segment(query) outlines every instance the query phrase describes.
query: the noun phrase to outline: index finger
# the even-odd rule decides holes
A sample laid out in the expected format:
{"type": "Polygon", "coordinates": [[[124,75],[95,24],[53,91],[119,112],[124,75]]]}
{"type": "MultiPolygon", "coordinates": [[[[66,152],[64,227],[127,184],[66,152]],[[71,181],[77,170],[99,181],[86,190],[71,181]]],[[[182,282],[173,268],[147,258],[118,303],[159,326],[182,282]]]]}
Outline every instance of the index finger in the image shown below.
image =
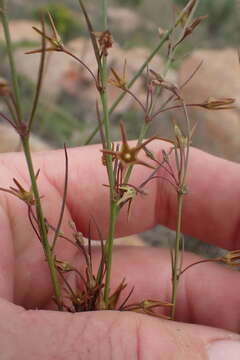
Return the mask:
{"type": "MultiPolygon", "coordinates": [[[[223,248],[234,249],[239,246],[239,219],[240,207],[238,199],[240,194],[240,165],[215,157],[193,148],[190,151],[190,156],[187,183],[188,183],[188,194],[185,196],[182,221],[183,232],[208,242],[213,243],[223,248]]],[[[88,233],[90,219],[94,218],[98,225],[100,230],[105,238],[107,232],[109,205],[108,193],[109,189],[102,184],[107,184],[107,175],[106,170],[101,161],[100,145],[68,149],[69,159],[69,175],[67,204],[71,214],[79,230],[85,234],[88,233]]],[[[167,226],[171,229],[175,229],[177,204],[176,197],[176,192],[166,180],[160,178],[149,182],[144,190],[147,192],[147,196],[139,195],[134,200],[129,221],[127,217],[126,208],[121,211],[117,225],[116,237],[142,232],[159,224],[167,226]]],[[[64,174],[64,155],[62,150],[34,155],[35,167],[41,168],[42,172],[46,174],[49,182],[57,188],[59,192],[63,192],[64,174]]],[[[144,166],[136,165],[129,182],[138,187],[150,174],[152,170],[144,166]]],[[[167,146],[160,141],[151,143],[151,149],[160,160],[161,150],[167,146]]],[[[23,159],[9,154],[8,156],[12,156],[11,164],[15,163],[15,167],[21,168],[23,159]]],[[[159,175],[168,176],[160,170],[159,175]]]]}

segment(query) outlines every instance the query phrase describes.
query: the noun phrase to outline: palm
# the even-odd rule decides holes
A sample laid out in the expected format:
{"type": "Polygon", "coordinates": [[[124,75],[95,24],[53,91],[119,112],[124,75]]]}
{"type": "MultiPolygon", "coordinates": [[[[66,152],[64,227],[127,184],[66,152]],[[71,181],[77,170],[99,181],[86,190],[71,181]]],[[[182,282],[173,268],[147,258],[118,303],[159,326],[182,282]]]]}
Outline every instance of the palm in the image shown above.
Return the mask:
{"type": "MultiPolygon", "coordinates": [[[[119,324],[119,330],[128,327],[128,333],[136,334],[138,324],[144,324],[144,334],[150,331],[154,340],[158,331],[164,331],[165,324],[150,318],[135,314],[105,313],[99,312],[88,314],[74,315],[52,312],[39,311],[29,312],[26,316],[23,310],[12,303],[28,308],[48,308],[51,302],[52,290],[47,267],[39,240],[37,239],[29,222],[25,204],[11,195],[1,192],[0,197],[1,208],[0,219],[1,234],[0,239],[0,296],[1,332],[9,334],[9,341],[17,341],[19,351],[23,349],[22,358],[31,359],[40,359],[65,358],[64,352],[59,353],[52,343],[48,346],[50,333],[54,332],[53,338],[62,345],[61,350],[70,349],[77,334],[81,337],[89,323],[94,324],[91,331],[94,336],[93,351],[112,326],[115,322],[119,324]],[[24,331],[31,337],[30,346],[20,340],[24,331]],[[34,347],[39,346],[39,340],[43,345],[34,358],[34,347]],[[65,339],[61,344],[61,337],[65,339]]],[[[239,235],[237,231],[239,214],[238,202],[234,201],[239,192],[239,166],[193,151],[189,184],[191,191],[186,201],[186,208],[183,223],[185,231],[200,238],[207,238],[211,242],[230,249],[236,249],[239,235]],[[221,221],[230,209],[232,217],[228,222],[221,221]],[[210,190],[208,198],[201,196],[206,189],[210,190]],[[222,171],[223,165],[228,176],[223,176],[222,171]],[[202,217],[199,225],[199,213],[202,217]]],[[[210,325],[239,332],[239,304],[240,292],[237,285],[239,281],[237,272],[233,272],[214,264],[196,266],[183,276],[179,292],[177,311],[178,320],[187,322],[210,325]],[[224,313],[218,310],[222,308],[227,309],[224,313]]],[[[70,159],[70,173],[67,204],[62,230],[65,234],[71,236],[72,231],[69,225],[69,220],[74,220],[79,231],[87,234],[90,215],[95,218],[104,236],[107,228],[107,189],[102,186],[106,181],[106,172],[101,164],[99,152],[95,146],[87,149],[76,149],[69,151],[70,159]]],[[[114,263],[112,279],[112,289],[125,276],[130,287],[135,284],[136,289],[131,301],[139,301],[145,298],[168,300],[170,293],[170,269],[168,252],[149,248],[136,249],[128,248],[118,248],[114,253],[114,263]]],[[[160,222],[174,228],[175,206],[174,192],[165,184],[161,188],[157,181],[148,185],[148,197],[138,198],[133,208],[131,222],[126,222],[126,213],[122,212],[117,229],[117,235],[125,235],[142,231],[160,222]]],[[[49,223],[55,226],[59,215],[64,178],[64,159],[62,151],[35,155],[34,163],[36,169],[40,168],[39,184],[45,215],[49,223]]],[[[0,187],[10,187],[14,176],[25,189],[29,187],[27,172],[22,154],[9,154],[1,156],[1,172],[0,187]]],[[[60,239],[57,245],[57,256],[62,260],[74,261],[80,267],[83,261],[71,245],[60,239]]],[[[138,166],[132,181],[138,185],[138,179],[146,177],[149,169],[138,166]]],[[[75,342],[75,355],[81,354],[88,360],[87,347],[79,348],[75,342]]],[[[198,327],[199,333],[210,334],[216,330],[198,327]]],[[[11,348],[3,337],[0,343],[5,352],[11,348]]],[[[130,359],[137,343],[133,342],[127,348],[130,359]]],[[[193,262],[194,255],[186,255],[185,264],[193,262]]],[[[180,324],[182,328],[191,333],[191,325],[180,324]]],[[[17,358],[5,356],[4,360],[17,358]]],[[[147,336],[144,341],[148,347],[147,336]]],[[[174,329],[174,323],[168,327],[174,329]]],[[[89,337],[84,337],[89,343],[89,337]]],[[[97,249],[94,256],[98,256],[97,249]]]]}

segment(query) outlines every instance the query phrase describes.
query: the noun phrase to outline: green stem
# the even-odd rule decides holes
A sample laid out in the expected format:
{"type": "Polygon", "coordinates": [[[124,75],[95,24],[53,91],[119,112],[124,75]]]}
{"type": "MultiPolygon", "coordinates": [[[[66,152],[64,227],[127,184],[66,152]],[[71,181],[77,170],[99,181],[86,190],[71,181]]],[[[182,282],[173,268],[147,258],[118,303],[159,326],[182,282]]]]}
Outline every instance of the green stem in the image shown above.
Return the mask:
{"type": "Polygon", "coordinates": [[[23,120],[21,104],[20,97],[20,93],[18,79],[13,55],[11,39],[8,22],[7,10],[6,1],[4,0],[0,0],[0,15],[4,31],[4,32],[6,43],[7,52],[10,66],[12,81],[14,95],[16,103],[16,110],[18,115],[17,117],[17,121],[18,125],[22,124],[22,120],[23,120]]]}
{"type": "Polygon", "coordinates": [[[104,31],[108,29],[108,20],[107,16],[108,12],[108,0],[103,0],[102,3],[102,21],[103,29],[104,31]]]}
{"type": "MultiPolygon", "coordinates": [[[[139,69],[137,72],[130,81],[126,87],[131,88],[136,81],[141,75],[151,61],[160,50],[165,43],[169,38],[175,29],[178,25],[180,20],[182,17],[182,13],[189,7],[190,3],[190,1],[179,15],[174,25],[167,31],[165,33],[162,37],[159,43],[139,69]]],[[[116,100],[113,104],[109,110],[109,114],[112,114],[113,112],[121,101],[125,96],[128,93],[124,92],[123,92],[116,100]]],[[[84,145],[89,145],[92,140],[97,133],[99,129],[99,125],[96,126],[96,127],[89,136],[85,142],[84,145]]],[[[106,17],[107,11],[106,12],[107,6],[107,0],[104,5],[103,16],[103,20],[105,25],[107,30],[107,15],[106,17]]],[[[197,0],[192,10],[192,14],[193,14],[197,6],[198,6],[199,0],[197,0]]],[[[190,21],[191,17],[187,20],[190,21]]]]}
{"type": "MultiPolygon", "coordinates": [[[[114,197],[115,180],[113,167],[112,162],[112,157],[108,155],[106,158],[106,162],[109,182],[110,188],[110,208],[109,227],[107,240],[105,250],[104,248],[106,259],[106,275],[104,291],[104,301],[107,307],[108,306],[110,287],[111,274],[112,262],[112,258],[113,242],[114,238],[115,228],[117,217],[117,206],[114,197]]],[[[106,60],[104,58],[101,73],[103,86],[104,88],[101,94],[101,98],[103,110],[103,121],[105,133],[106,145],[108,149],[111,149],[111,141],[110,126],[108,106],[108,102],[107,93],[105,87],[107,80],[107,67],[106,60]]]]}
{"type": "MultiPolygon", "coordinates": [[[[108,175],[110,190],[110,207],[109,224],[108,235],[106,245],[104,250],[106,258],[106,278],[104,290],[104,300],[106,307],[108,306],[110,287],[112,260],[113,241],[114,239],[116,220],[117,222],[118,208],[115,198],[115,179],[111,155],[106,155],[106,162],[108,175]]],[[[107,149],[111,150],[111,142],[110,121],[108,105],[107,83],[108,79],[107,57],[103,55],[103,58],[101,63],[100,72],[101,81],[102,85],[102,89],[100,93],[103,111],[103,123],[105,135],[107,149]]],[[[102,4],[103,30],[107,30],[108,26],[107,17],[108,0],[102,0],[102,4]]]]}
{"type": "MultiPolygon", "coordinates": [[[[159,51],[167,40],[169,36],[173,31],[175,27],[175,26],[168,31],[166,33],[163,37],[160,42],[145,61],[137,72],[130,81],[126,87],[131,88],[136,81],[141,75],[146,68],[149,63],[159,51]]],[[[109,110],[109,114],[112,114],[121,101],[125,96],[127,92],[123,92],[115,101],[109,110]]],[[[99,124],[93,131],[87,139],[84,144],[84,145],[88,145],[92,140],[97,133],[99,129],[99,124]]]]}
{"type": "Polygon", "coordinates": [[[45,254],[49,268],[52,282],[55,296],[58,306],[59,310],[62,310],[61,299],[61,289],[59,283],[55,266],[54,254],[51,250],[51,247],[48,241],[48,238],[46,226],[42,209],[40,198],[33,166],[30,148],[29,143],[29,138],[30,137],[26,136],[22,138],[22,143],[28,168],[29,174],[31,180],[32,190],[34,195],[37,218],[38,218],[38,227],[45,254]]]}
{"type": "Polygon", "coordinates": [[[64,189],[62,199],[62,204],[58,221],[55,232],[51,247],[52,252],[53,251],[55,247],[58,237],[59,237],[62,223],[65,209],[67,196],[68,184],[68,179],[69,173],[68,175],[69,169],[69,164],[67,150],[66,146],[64,144],[65,162],[65,172],[64,189]]]}
{"type": "Polygon", "coordinates": [[[104,291],[104,301],[107,307],[108,304],[110,289],[111,272],[112,264],[112,257],[113,245],[115,229],[117,218],[119,212],[119,208],[116,203],[112,203],[110,211],[110,217],[109,228],[108,237],[105,249],[106,259],[106,275],[104,291]]]}
{"type": "MultiPolygon", "coordinates": [[[[101,95],[101,99],[103,111],[103,122],[105,134],[106,144],[107,149],[111,150],[111,139],[109,115],[108,106],[108,99],[106,90],[102,90],[101,95]]],[[[114,189],[115,181],[113,172],[112,157],[108,155],[106,157],[107,170],[109,179],[110,190],[111,194],[111,199],[115,198],[114,197],[114,189]]],[[[103,64],[102,78],[104,84],[105,82],[105,74],[104,68],[105,66],[103,64]]]]}
{"type": "Polygon", "coordinates": [[[140,145],[146,136],[150,128],[151,124],[149,123],[144,122],[143,126],[142,126],[138,139],[138,143],[136,144],[140,145]]]}
{"type": "Polygon", "coordinates": [[[176,231],[175,248],[173,258],[172,280],[172,309],[171,316],[172,320],[174,320],[176,308],[177,288],[178,287],[179,277],[181,271],[179,257],[180,259],[181,249],[181,241],[182,237],[181,230],[182,214],[183,200],[184,194],[179,192],[177,198],[178,203],[177,212],[177,226],[176,231]]]}
{"type": "MultiPolygon", "coordinates": [[[[107,149],[111,150],[111,142],[110,121],[108,103],[107,85],[108,79],[107,56],[103,56],[100,70],[101,82],[102,82],[101,99],[103,110],[103,122],[105,133],[106,143],[107,149]]],[[[106,156],[107,163],[107,167],[111,196],[111,201],[113,201],[114,195],[114,189],[115,181],[113,171],[112,160],[112,156],[106,156]]],[[[108,0],[102,0],[102,14],[103,30],[106,31],[108,27],[107,16],[108,0]]]]}
{"type": "Polygon", "coordinates": [[[181,250],[183,242],[181,231],[182,214],[183,202],[183,198],[186,193],[186,179],[189,159],[190,143],[190,130],[191,132],[190,124],[190,120],[188,114],[186,105],[184,101],[182,101],[182,105],[184,110],[187,126],[187,140],[186,149],[180,149],[181,153],[181,161],[179,164],[179,160],[177,150],[175,150],[175,155],[177,168],[179,173],[179,177],[180,185],[178,190],[177,201],[178,201],[177,216],[176,236],[175,245],[172,273],[172,311],[171,315],[172,321],[174,319],[176,308],[177,289],[179,281],[180,276],[182,272],[182,257],[181,250]]]}
{"type": "MultiPolygon", "coordinates": [[[[36,181],[36,177],[34,171],[29,143],[29,133],[21,135],[21,139],[26,160],[31,181],[31,185],[34,196],[39,231],[43,247],[50,271],[54,292],[58,306],[59,310],[62,310],[61,299],[61,291],[59,283],[55,266],[55,261],[48,239],[46,226],[42,210],[40,198],[36,181]]],[[[14,59],[13,55],[12,46],[8,22],[6,0],[0,0],[0,16],[2,21],[5,37],[8,57],[10,66],[10,70],[12,79],[13,91],[13,99],[15,106],[17,115],[14,119],[17,127],[21,130],[21,128],[24,124],[23,120],[21,102],[19,86],[16,68],[14,59]]],[[[37,100],[34,105],[36,109],[37,100]]],[[[40,84],[39,86],[38,93],[40,89],[40,84]]]]}
{"type": "MultiPolygon", "coordinates": [[[[110,273],[109,268],[111,271],[112,257],[112,252],[114,236],[114,232],[117,218],[120,209],[119,208],[116,204],[117,203],[112,203],[110,217],[110,225],[106,250],[107,259],[106,280],[104,295],[104,300],[106,304],[108,300],[110,288],[110,273]]],[[[141,144],[149,129],[150,125],[149,123],[144,123],[141,129],[141,131],[138,140],[138,144],[141,144]]],[[[126,174],[124,178],[124,183],[128,183],[133,167],[134,166],[130,166],[128,169],[126,174]]]]}
{"type": "MultiPolygon", "coordinates": [[[[182,100],[182,105],[184,110],[187,126],[187,147],[186,152],[183,157],[183,155],[181,155],[184,160],[183,169],[178,162],[178,157],[176,153],[176,158],[178,170],[180,174],[179,178],[180,182],[179,190],[177,196],[177,203],[178,201],[177,212],[176,234],[174,254],[172,261],[172,304],[171,319],[174,320],[175,316],[176,309],[177,291],[179,280],[182,270],[182,253],[181,255],[183,241],[182,237],[181,228],[182,219],[183,199],[186,192],[186,186],[185,182],[187,174],[188,161],[189,157],[190,141],[190,121],[188,116],[186,104],[182,100]]],[[[195,11],[198,5],[199,1],[197,0],[194,5],[188,18],[185,28],[191,21],[195,11]]],[[[186,7],[192,4],[190,0],[186,7]]]]}
{"type": "MultiPolygon", "coordinates": [[[[145,121],[141,128],[140,134],[139,135],[137,144],[140,145],[144,139],[147,134],[150,127],[150,123],[147,123],[145,121]]],[[[129,167],[124,178],[124,184],[127,184],[129,180],[133,167],[134,166],[129,166],[129,167]]]]}
{"type": "MultiPolygon", "coordinates": [[[[42,37],[42,47],[41,58],[39,67],[37,84],[31,112],[30,117],[28,123],[28,131],[31,131],[33,122],[35,117],[36,112],[38,107],[39,101],[42,85],[44,75],[44,71],[46,55],[46,41],[45,36],[43,36],[42,37]]],[[[44,35],[45,35],[45,27],[44,20],[42,17],[42,31],[44,35]]]]}
{"type": "MultiPolygon", "coordinates": [[[[176,51],[178,47],[179,46],[175,46],[173,49],[171,46],[170,51],[170,53],[169,53],[163,74],[163,78],[165,78],[173,62],[174,62],[176,51]]],[[[181,39],[185,31],[185,30],[190,24],[192,20],[193,15],[196,10],[197,4],[198,6],[198,2],[197,0],[194,6],[191,11],[191,15],[188,17],[184,27],[183,28],[179,35],[178,39],[181,39]]],[[[150,110],[151,110],[151,113],[153,113],[155,109],[157,103],[157,99],[158,99],[161,93],[162,89],[160,86],[157,90],[155,101],[153,103],[150,110]]],[[[175,24],[175,27],[178,22],[178,19],[175,24]]],[[[173,32],[169,35],[169,37],[171,36],[173,32]]],[[[181,18],[181,13],[180,16],[181,18]]]]}

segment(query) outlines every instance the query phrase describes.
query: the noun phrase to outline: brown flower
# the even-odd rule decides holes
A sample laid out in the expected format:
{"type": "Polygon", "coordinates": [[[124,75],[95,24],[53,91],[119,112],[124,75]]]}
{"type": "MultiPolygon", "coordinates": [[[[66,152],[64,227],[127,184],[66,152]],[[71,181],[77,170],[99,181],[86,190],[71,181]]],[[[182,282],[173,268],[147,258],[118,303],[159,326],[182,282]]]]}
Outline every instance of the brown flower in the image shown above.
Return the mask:
{"type": "Polygon", "coordinates": [[[35,204],[35,201],[33,193],[31,188],[29,191],[24,189],[18,181],[14,178],[13,180],[17,187],[18,188],[10,187],[8,188],[10,189],[0,188],[0,190],[11,194],[17,197],[28,205],[30,205],[30,206],[35,204]]]}
{"type": "MultiPolygon", "coordinates": [[[[13,182],[14,182],[17,188],[10,186],[9,189],[1,188],[0,186],[0,191],[3,191],[15,196],[26,203],[28,206],[32,206],[35,205],[35,199],[31,186],[29,190],[25,190],[21,184],[14,178],[13,177],[13,182]]],[[[37,180],[40,170],[38,170],[35,176],[36,180],[37,180]]]]}
{"type": "Polygon", "coordinates": [[[119,151],[116,151],[104,149],[100,150],[105,154],[108,154],[113,156],[119,160],[123,168],[133,165],[137,164],[146,166],[147,167],[154,169],[154,167],[143,161],[139,159],[138,160],[138,155],[141,149],[143,149],[147,144],[153,140],[153,138],[151,138],[140,144],[134,147],[130,147],[127,140],[125,125],[123,121],[120,121],[120,127],[121,131],[122,143],[119,151]]]}
{"type": "Polygon", "coordinates": [[[234,251],[228,252],[226,255],[221,258],[221,261],[228,265],[233,266],[240,266],[240,250],[236,250],[234,251]]]}
{"type": "Polygon", "coordinates": [[[125,60],[123,68],[123,71],[122,76],[118,75],[118,74],[112,67],[111,70],[112,73],[114,78],[110,79],[109,82],[112,85],[121,89],[125,90],[126,88],[127,83],[126,78],[126,60],[125,60]]]}
{"type": "MultiPolygon", "coordinates": [[[[44,23],[43,24],[43,29],[41,30],[39,29],[34,26],[32,28],[46,40],[50,43],[50,47],[46,47],[45,51],[62,51],[63,49],[63,42],[56,28],[52,17],[50,13],[48,11],[48,16],[52,34],[48,36],[45,32],[44,23]]],[[[26,52],[26,54],[31,54],[38,53],[43,51],[43,49],[36,49],[38,50],[34,50],[26,52]]]]}
{"type": "Polygon", "coordinates": [[[0,78],[0,96],[8,96],[11,92],[9,84],[6,79],[2,78],[0,78]]]}
{"type": "Polygon", "coordinates": [[[113,44],[113,40],[112,35],[109,30],[107,30],[103,32],[94,32],[95,37],[98,39],[99,46],[101,51],[101,53],[103,56],[107,56],[109,48],[111,48],[113,44]]]}
{"type": "Polygon", "coordinates": [[[202,103],[198,106],[211,110],[220,110],[229,109],[233,109],[234,107],[230,105],[234,104],[235,100],[234,98],[217,98],[211,97],[202,103]]]}

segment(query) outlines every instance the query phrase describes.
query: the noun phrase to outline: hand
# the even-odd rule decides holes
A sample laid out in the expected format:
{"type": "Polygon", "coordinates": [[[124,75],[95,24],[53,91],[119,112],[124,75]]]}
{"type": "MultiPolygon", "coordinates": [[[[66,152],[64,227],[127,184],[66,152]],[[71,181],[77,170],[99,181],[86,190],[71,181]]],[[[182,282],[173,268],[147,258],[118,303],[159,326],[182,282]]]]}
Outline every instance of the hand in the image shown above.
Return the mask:
{"type": "MultiPolygon", "coordinates": [[[[207,359],[240,359],[240,337],[236,334],[240,329],[240,298],[239,273],[211,263],[193,267],[182,276],[179,288],[176,317],[178,322],[162,320],[137,313],[104,311],[74,314],[43,310],[51,308],[52,287],[42,249],[28,221],[25,204],[11,195],[0,192],[0,297],[0,338],[1,360],[53,360],[138,359],[147,360],[162,359],[166,360],[207,359]]],[[[186,197],[183,216],[183,232],[231,250],[239,248],[240,206],[240,166],[211,156],[192,148],[188,180],[189,193],[186,197]]],[[[87,234],[90,215],[94,216],[103,234],[107,226],[107,188],[102,186],[106,181],[106,169],[101,165],[99,148],[95,146],[69,150],[69,181],[67,205],[62,231],[71,234],[68,221],[72,218],[81,232],[87,234]]],[[[148,298],[166,300],[170,298],[170,259],[168,250],[148,248],[121,248],[114,249],[112,290],[125,276],[130,288],[134,283],[135,289],[130,302],[148,298]]],[[[130,221],[126,222],[126,212],[122,211],[117,228],[117,237],[146,230],[159,223],[174,228],[176,208],[175,194],[167,182],[158,179],[148,184],[148,197],[138,196],[134,204],[130,221]]],[[[55,226],[59,213],[64,180],[64,151],[53,151],[34,155],[35,169],[41,168],[38,182],[43,200],[44,211],[49,222],[55,226]]],[[[0,156],[0,187],[12,186],[12,177],[16,178],[26,188],[30,187],[24,158],[22,154],[5,154],[0,156]]],[[[67,242],[59,240],[57,250],[59,259],[71,259],[78,265],[83,262],[67,242]]],[[[137,184],[149,174],[149,169],[137,165],[134,171],[132,183],[137,184]]],[[[197,261],[198,257],[192,254],[185,254],[184,265],[197,261]]],[[[160,153],[159,142],[152,144],[155,151],[160,153]]]]}

